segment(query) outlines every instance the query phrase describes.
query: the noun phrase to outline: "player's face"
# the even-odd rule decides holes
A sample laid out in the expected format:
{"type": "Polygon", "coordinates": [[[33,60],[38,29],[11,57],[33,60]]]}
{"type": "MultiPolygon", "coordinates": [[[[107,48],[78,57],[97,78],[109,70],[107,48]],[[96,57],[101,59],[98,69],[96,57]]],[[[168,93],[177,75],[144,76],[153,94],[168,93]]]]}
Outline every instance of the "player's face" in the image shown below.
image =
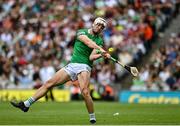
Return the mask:
{"type": "Polygon", "coordinates": [[[94,24],[92,27],[93,33],[97,34],[101,33],[104,29],[105,28],[103,24],[97,23],[98,24],[94,24]]]}

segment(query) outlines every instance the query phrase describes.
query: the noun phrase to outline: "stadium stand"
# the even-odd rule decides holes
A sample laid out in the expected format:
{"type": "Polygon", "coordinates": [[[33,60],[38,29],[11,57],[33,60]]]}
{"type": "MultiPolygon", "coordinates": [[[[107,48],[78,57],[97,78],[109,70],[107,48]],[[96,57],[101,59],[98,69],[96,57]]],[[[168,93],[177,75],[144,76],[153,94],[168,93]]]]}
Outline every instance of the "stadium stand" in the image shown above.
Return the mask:
{"type": "Polygon", "coordinates": [[[133,85],[131,86],[131,90],[134,91],[170,91],[180,90],[180,76],[179,78],[180,72],[180,66],[179,61],[180,55],[179,57],[180,43],[180,34],[178,34],[172,33],[172,34],[167,43],[159,48],[150,58],[150,61],[147,65],[146,63],[146,67],[141,69],[139,78],[134,79],[133,81],[133,85]]]}
{"type": "MultiPolygon", "coordinates": [[[[108,20],[109,25],[104,32],[104,38],[105,48],[113,47],[112,56],[119,59],[122,63],[129,64],[136,63],[151,50],[152,46],[156,41],[157,37],[167,28],[173,18],[175,18],[179,13],[179,4],[178,0],[152,0],[151,2],[147,0],[88,0],[73,0],[69,1],[63,0],[42,0],[38,1],[34,0],[2,0],[0,3],[0,80],[0,89],[31,89],[40,85],[42,81],[39,74],[43,63],[48,58],[53,69],[57,70],[65,65],[70,61],[73,48],[73,41],[76,34],[76,30],[85,27],[90,27],[91,24],[95,17],[101,16],[108,20]]],[[[177,36],[170,40],[169,44],[163,47],[154,54],[152,58],[152,64],[148,65],[146,69],[141,69],[140,80],[134,80],[134,84],[138,81],[138,84],[147,82],[146,89],[144,90],[158,90],[152,84],[151,82],[156,83],[160,80],[165,83],[169,87],[162,85],[158,85],[159,90],[174,90],[179,88],[179,74],[176,68],[179,62],[174,63],[179,60],[178,52],[179,46],[179,37],[177,36]],[[174,68],[173,75],[170,74],[169,66],[174,68]],[[175,46],[168,46],[175,42],[175,46]],[[152,68],[156,70],[152,72],[152,68]],[[162,65],[162,59],[164,64],[162,65]]],[[[125,72],[122,68],[106,60],[101,59],[95,62],[95,66],[92,71],[91,83],[98,83],[98,86],[102,86],[111,85],[118,82],[125,72]],[[101,66],[105,66],[102,69],[101,66]]]]}

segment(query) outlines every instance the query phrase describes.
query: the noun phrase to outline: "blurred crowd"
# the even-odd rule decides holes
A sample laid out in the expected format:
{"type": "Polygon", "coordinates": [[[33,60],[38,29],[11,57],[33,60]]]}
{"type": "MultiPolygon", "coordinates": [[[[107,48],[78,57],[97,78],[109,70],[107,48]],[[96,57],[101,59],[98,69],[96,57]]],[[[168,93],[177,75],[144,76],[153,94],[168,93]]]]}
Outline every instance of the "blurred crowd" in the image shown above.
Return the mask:
{"type": "MultiPolygon", "coordinates": [[[[70,60],[73,49],[74,39],[77,30],[81,28],[89,28],[96,17],[103,17],[108,21],[108,25],[103,33],[104,37],[105,49],[112,47],[110,52],[113,57],[117,58],[123,63],[128,64],[137,63],[142,57],[148,53],[159,34],[159,33],[163,33],[164,29],[168,26],[172,18],[174,18],[178,15],[180,2],[176,0],[98,0],[1,0],[0,3],[0,78],[0,89],[19,88],[24,88],[28,89],[37,88],[45,81],[51,77],[56,71],[66,65],[70,60]]],[[[118,82],[125,72],[121,67],[107,60],[99,59],[95,63],[92,73],[91,83],[97,83],[101,86],[105,86],[113,84],[114,82],[118,82]]],[[[157,64],[162,61],[161,57],[170,58],[166,57],[171,51],[175,52],[177,46],[169,48],[165,45],[161,50],[157,51],[155,55],[159,54],[159,58],[153,58],[154,64],[161,68],[160,72],[160,78],[164,80],[164,74],[170,69],[171,65],[168,64],[167,67],[162,68],[161,64],[157,64]]],[[[149,74],[148,78],[153,79],[154,75],[149,74]]],[[[145,72],[150,69],[151,65],[145,69],[145,72]]],[[[176,67],[173,60],[172,66],[176,67]]],[[[179,56],[174,59],[178,60],[179,56]]]]}
{"type": "Polygon", "coordinates": [[[172,33],[170,39],[169,37],[168,43],[159,48],[156,52],[152,54],[150,62],[143,68],[141,69],[139,78],[133,80],[133,84],[131,88],[131,90],[136,91],[168,91],[173,90],[171,91],[180,90],[180,45],[180,34],[172,33]]]}

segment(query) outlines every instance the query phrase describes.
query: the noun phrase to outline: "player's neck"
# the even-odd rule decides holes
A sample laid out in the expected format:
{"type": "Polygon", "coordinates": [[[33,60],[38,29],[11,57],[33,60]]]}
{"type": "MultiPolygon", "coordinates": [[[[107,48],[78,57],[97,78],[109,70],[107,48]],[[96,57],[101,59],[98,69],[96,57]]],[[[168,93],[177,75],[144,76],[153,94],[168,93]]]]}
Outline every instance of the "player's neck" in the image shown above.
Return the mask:
{"type": "Polygon", "coordinates": [[[92,29],[88,29],[88,33],[94,36],[96,35],[93,31],[92,29]]]}

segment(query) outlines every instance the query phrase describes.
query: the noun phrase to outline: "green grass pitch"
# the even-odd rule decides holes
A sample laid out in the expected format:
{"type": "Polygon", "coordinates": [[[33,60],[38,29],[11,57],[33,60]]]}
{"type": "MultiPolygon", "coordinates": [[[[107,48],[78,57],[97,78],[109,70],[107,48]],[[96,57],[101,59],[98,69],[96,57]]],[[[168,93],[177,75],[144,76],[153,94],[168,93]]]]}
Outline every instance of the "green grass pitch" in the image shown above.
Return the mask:
{"type": "MultiPolygon", "coordinates": [[[[30,109],[28,113],[25,113],[13,107],[7,102],[0,102],[0,125],[89,125],[89,120],[85,105],[83,101],[78,102],[73,102],[61,103],[55,102],[37,103],[33,105],[30,109]]],[[[156,125],[162,125],[164,124],[169,125],[176,124],[180,124],[180,105],[171,105],[139,104],[121,104],[117,102],[95,102],[95,108],[97,121],[96,125],[140,125],[138,124],[145,125],[151,124],[156,125]],[[114,117],[113,114],[118,112],[120,114],[114,117]]]]}

